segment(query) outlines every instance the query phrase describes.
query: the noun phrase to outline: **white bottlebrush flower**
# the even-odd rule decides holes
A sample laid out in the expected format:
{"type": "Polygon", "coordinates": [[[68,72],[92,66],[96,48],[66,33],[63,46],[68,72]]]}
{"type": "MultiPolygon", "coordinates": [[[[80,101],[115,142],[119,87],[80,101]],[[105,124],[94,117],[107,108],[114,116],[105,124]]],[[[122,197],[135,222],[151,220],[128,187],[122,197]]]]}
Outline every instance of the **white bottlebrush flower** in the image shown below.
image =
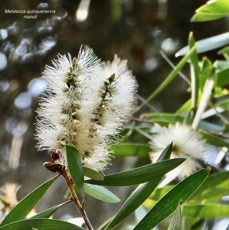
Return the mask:
{"type": "Polygon", "coordinates": [[[49,85],[47,93],[40,101],[38,112],[38,116],[36,137],[38,141],[38,149],[56,149],[60,150],[62,162],[65,165],[65,145],[68,144],[77,148],[81,155],[83,165],[99,171],[104,170],[109,162],[110,154],[110,145],[123,127],[124,122],[126,122],[131,115],[133,111],[136,99],[135,95],[137,86],[136,81],[132,73],[128,70],[126,61],[121,61],[116,55],[113,62],[103,63],[93,55],[93,51],[90,49],[85,50],[81,49],[77,58],[72,59],[70,55],[59,55],[57,59],[53,61],[53,67],[47,66],[42,76],[48,81],[49,85]]]}
{"type": "Polygon", "coordinates": [[[198,168],[200,168],[200,165],[198,161],[203,161],[206,153],[207,146],[201,135],[194,130],[190,126],[181,123],[171,124],[167,127],[159,127],[159,134],[153,135],[150,143],[153,151],[150,155],[152,162],[157,162],[156,161],[163,150],[173,141],[173,147],[172,151],[171,158],[186,158],[186,160],[179,166],[170,172],[169,171],[168,176],[176,175],[181,179],[188,176],[194,172],[198,168]]]}

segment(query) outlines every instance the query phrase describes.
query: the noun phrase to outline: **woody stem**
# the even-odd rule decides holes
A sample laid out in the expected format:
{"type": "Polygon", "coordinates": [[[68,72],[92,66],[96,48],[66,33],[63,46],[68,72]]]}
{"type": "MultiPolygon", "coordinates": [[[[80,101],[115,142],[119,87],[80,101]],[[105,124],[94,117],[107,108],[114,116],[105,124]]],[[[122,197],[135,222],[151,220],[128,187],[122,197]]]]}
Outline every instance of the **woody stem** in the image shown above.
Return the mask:
{"type": "Polygon", "coordinates": [[[64,168],[59,171],[59,172],[63,177],[64,178],[67,185],[70,191],[71,195],[71,199],[74,203],[79,211],[80,214],[84,220],[88,230],[93,230],[93,228],[85,211],[79,200],[77,195],[75,191],[73,182],[69,177],[65,169],[66,168],[64,168]]]}

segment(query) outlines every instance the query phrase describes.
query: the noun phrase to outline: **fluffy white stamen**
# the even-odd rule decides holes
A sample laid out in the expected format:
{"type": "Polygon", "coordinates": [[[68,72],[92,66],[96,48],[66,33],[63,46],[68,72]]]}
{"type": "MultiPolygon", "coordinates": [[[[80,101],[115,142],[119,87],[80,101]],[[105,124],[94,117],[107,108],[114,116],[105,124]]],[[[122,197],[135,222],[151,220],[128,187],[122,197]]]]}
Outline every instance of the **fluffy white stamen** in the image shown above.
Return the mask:
{"type": "Polygon", "coordinates": [[[81,48],[77,58],[72,59],[70,55],[58,55],[57,59],[52,62],[53,66],[46,66],[43,76],[49,83],[47,93],[40,101],[38,112],[38,120],[36,126],[36,137],[38,141],[38,149],[56,149],[60,150],[62,158],[62,163],[66,165],[65,154],[65,145],[68,144],[75,146],[80,153],[83,165],[102,172],[110,161],[110,145],[115,139],[123,127],[124,123],[129,119],[134,110],[137,84],[135,79],[131,72],[128,70],[126,61],[121,61],[116,55],[113,62],[103,63],[93,55],[93,51],[90,49],[85,50],[81,48]]]}
{"type": "Polygon", "coordinates": [[[150,156],[153,163],[155,162],[163,150],[173,141],[173,148],[171,158],[186,158],[186,160],[179,166],[170,172],[168,175],[175,174],[181,179],[188,176],[192,173],[198,168],[200,167],[199,161],[203,160],[207,149],[207,145],[200,134],[198,133],[189,126],[181,123],[177,123],[173,125],[171,124],[167,127],[159,127],[160,132],[157,134],[152,136],[152,139],[150,143],[153,151],[150,156]]]}

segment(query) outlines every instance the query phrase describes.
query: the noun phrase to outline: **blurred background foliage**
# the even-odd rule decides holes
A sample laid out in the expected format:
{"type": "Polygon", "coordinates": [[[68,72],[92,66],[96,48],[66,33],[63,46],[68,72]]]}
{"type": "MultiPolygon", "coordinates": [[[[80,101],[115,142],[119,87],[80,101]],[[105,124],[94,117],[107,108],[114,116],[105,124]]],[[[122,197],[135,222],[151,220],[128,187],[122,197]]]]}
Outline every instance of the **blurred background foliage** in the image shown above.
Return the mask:
{"type": "MultiPolygon", "coordinates": [[[[162,56],[160,50],[176,64],[180,59],[174,57],[175,52],[187,44],[189,32],[193,31],[196,41],[228,31],[228,17],[210,22],[190,23],[191,18],[198,7],[207,2],[203,0],[141,0],[86,0],[82,1],[70,0],[28,1],[5,0],[0,3],[1,7],[0,22],[0,162],[0,187],[6,182],[13,182],[23,185],[19,192],[19,198],[24,196],[36,186],[52,176],[42,167],[42,163],[50,158],[47,153],[37,153],[33,137],[34,133],[35,111],[37,107],[38,96],[45,90],[46,83],[39,78],[46,64],[51,64],[51,59],[55,58],[58,53],[63,54],[69,53],[76,56],[81,44],[89,45],[102,60],[111,60],[116,53],[123,59],[127,59],[129,67],[138,80],[139,86],[139,95],[145,98],[161,83],[172,69],[162,56]],[[33,19],[24,19],[24,14],[16,13],[6,13],[6,9],[13,10],[55,9],[56,13],[44,14],[39,14],[33,19]]],[[[175,79],[169,88],[157,97],[151,104],[159,111],[174,112],[189,98],[189,94],[186,90],[187,86],[184,81],[180,82],[179,79],[175,79]]],[[[59,181],[52,189],[58,194],[48,193],[45,201],[41,204],[46,208],[57,203],[56,199],[60,199],[60,194],[65,194],[65,188],[59,181]]],[[[114,165],[111,170],[115,170],[116,160],[121,168],[126,168],[137,162],[130,159],[124,160],[114,159],[114,165]]],[[[93,222],[100,221],[96,212],[91,209],[87,211],[93,222]]],[[[219,58],[215,51],[207,53],[209,59],[213,61],[219,58]]],[[[111,206],[105,204],[104,212],[109,212],[111,206]]],[[[90,200],[91,205],[98,205],[95,200],[90,200]]],[[[116,191],[119,197],[123,197],[123,190],[121,195],[116,191]]],[[[140,111],[145,113],[145,107],[140,111]]]]}

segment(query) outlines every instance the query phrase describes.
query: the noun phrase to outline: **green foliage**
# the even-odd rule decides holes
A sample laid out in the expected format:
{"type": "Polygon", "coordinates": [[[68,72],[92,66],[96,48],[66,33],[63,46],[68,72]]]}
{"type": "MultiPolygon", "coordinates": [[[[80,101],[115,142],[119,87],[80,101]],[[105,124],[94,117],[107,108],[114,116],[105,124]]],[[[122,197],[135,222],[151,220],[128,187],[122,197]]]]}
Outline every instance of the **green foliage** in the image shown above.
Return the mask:
{"type": "Polygon", "coordinates": [[[179,158],[176,159],[166,160],[153,164],[151,164],[143,166],[126,171],[105,176],[103,181],[89,180],[84,181],[88,183],[100,185],[113,186],[128,186],[143,183],[151,180],[156,179],[161,176],[162,176],[182,163],[185,159],[179,158]]]}
{"type": "Polygon", "coordinates": [[[68,165],[68,169],[71,176],[78,190],[83,194],[84,190],[84,174],[82,166],[81,159],[80,155],[77,149],[72,146],[68,145],[66,145],[66,152],[68,165]]]}
{"type": "Polygon", "coordinates": [[[124,142],[117,144],[114,145],[115,153],[115,157],[128,157],[133,156],[140,157],[144,157],[148,156],[150,149],[149,145],[148,144],[136,143],[122,143],[124,142]]]}
{"type": "MultiPolygon", "coordinates": [[[[196,42],[196,48],[198,53],[202,53],[219,48],[229,44],[228,36],[229,34],[228,32],[222,34],[214,36],[204,39],[201,40],[196,42]]],[[[187,54],[189,50],[189,46],[185,46],[176,53],[176,57],[183,56],[187,54]]]]}
{"type": "Polygon", "coordinates": [[[91,196],[99,200],[109,203],[116,203],[120,201],[120,200],[117,196],[107,189],[105,187],[91,184],[86,184],[85,182],[85,192],[91,196]]]}
{"type": "Polygon", "coordinates": [[[181,182],[177,185],[160,200],[158,202],[148,213],[140,222],[134,229],[136,230],[145,229],[145,230],[149,229],[149,230],[156,226],[173,212],[177,209],[178,205],[182,205],[198,188],[203,182],[209,174],[209,170],[207,170],[203,169],[193,174],[181,182]]]}
{"type": "MultiPolygon", "coordinates": [[[[150,210],[133,228],[137,230],[145,230],[154,228],[167,218],[170,222],[167,229],[171,230],[186,229],[201,229],[206,219],[229,217],[229,206],[221,203],[222,198],[229,195],[229,172],[225,172],[218,164],[210,176],[208,169],[201,169],[177,184],[175,180],[173,183],[159,188],[159,184],[167,173],[174,169],[184,162],[183,158],[169,159],[174,147],[171,143],[161,154],[156,163],[149,164],[108,175],[104,175],[92,169],[83,166],[80,154],[75,147],[66,144],[66,153],[67,167],[58,168],[57,172],[61,175],[66,172],[68,178],[67,185],[71,193],[81,194],[83,198],[82,205],[77,197],[73,197],[69,200],[40,212],[29,219],[25,219],[29,212],[34,209],[37,204],[57,178],[53,178],[38,187],[18,203],[9,213],[1,223],[0,230],[29,229],[64,229],[68,230],[81,228],[70,223],[49,218],[58,210],[69,202],[74,202],[85,220],[84,209],[85,196],[90,196],[103,202],[114,203],[120,202],[119,198],[104,186],[130,186],[131,194],[123,203],[120,209],[103,224],[99,229],[118,229],[128,218],[134,212],[140,208],[150,210]]],[[[151,94],[147,99],[141,98],[142,103],[138,108],[140,114],[143,106],[150,110],[143,113],[127,127],[126,135],[124,141],[113,145],[114,157],[123,157],[148,158],[151,151],[148,139],[152,139],[153,127],[155,123],[166,127],[177,122],[187,124],[199,133],[208,144],[214,146],[226,156],[225,148],[229,148],[228,132],[229,128],[229,122],[227,116],[229,109],[228,87],[229,81],[229,45],[228,32],[195,42],[194,33],[190,32],[188,45],[178,51],[175,56],[184,56],[160,85],[151,94]],[[178,108],[174,108],[174,112],[158,112],[151,106],[151,101],[164,91],[187,65],[190,70],[187,91],[191,96],[178,108]],[[200,59],[198,54],[223,47],[219,52],[221,59],[214,60],[204,56],[200,59]]],[[[229,0],[216,0],[208,2],[198,9],[191,21],[207,21],[221,18],[229,15],[229,0]]],[[[112,1],[113,9],[113,19],[118,21],[122,15],[121,2],[112,1]]],[[[6,208],[9,203],[0,197],[1,202],[6,208]]],[[[51,164],[60,163],[54,160],[51,164]]],[[[104,213],[99,209],[99,214],[104,213]]]]}
{"type": "Polygon", "coordinates": [[[34,219],[45,218],[49,218],[59,209],[67,203],[69,203],[69,201],[63,203],[52,207],[37,214],[31,217],[30,219],[34,219]]]}
{"type": "Polygon", "coordinates": [[[12,223],[12,222],[20,220],[26,217],[28,214],[36,205],[44,195],[48,189],[53,183],[55,181],[56,177],[55,177],[44,183],[37,188],[20,201],[11,211],[5,218],[2,222],[0,226],[4,226],[4,225],[12,223]]]}
{"type": "Polygon", "coordinates": [[[21,230],[31,229],[50,230],[81,230],[83,229],[73,224],[64,221],[49,219],[45,219],[41,218],[39,219],[32,219],[17,221],[3,226],[1,227],[0,225],[0,230],[21,230]]]}
{"type": "MultiPolygon", "coordinates": [[[[110,229],[118,224],[133,212],[144,202],[153,191],[156,187],[162,178],[160,175],[157,179],[151,180],[148,182],[144,184],[139,185],[132,193],[127,199],[123,205],[106,228],[106,229],[110,229]]],[[[168,159],[170,158],[172,148],[172,144],[170,144],[162,153],[158,160],[158,162],[168,159]]]]}
{"type": "Polygon", "coordinates": [[[229,2],[226,0],[217,0],[213,1],[208,1],[207,4],[203,5],[203,6],[196,10],[196,14],[193,16],[191,20],[195,22],[208,21],[218,19],[226,16],[229,15],[229,2]]]}

